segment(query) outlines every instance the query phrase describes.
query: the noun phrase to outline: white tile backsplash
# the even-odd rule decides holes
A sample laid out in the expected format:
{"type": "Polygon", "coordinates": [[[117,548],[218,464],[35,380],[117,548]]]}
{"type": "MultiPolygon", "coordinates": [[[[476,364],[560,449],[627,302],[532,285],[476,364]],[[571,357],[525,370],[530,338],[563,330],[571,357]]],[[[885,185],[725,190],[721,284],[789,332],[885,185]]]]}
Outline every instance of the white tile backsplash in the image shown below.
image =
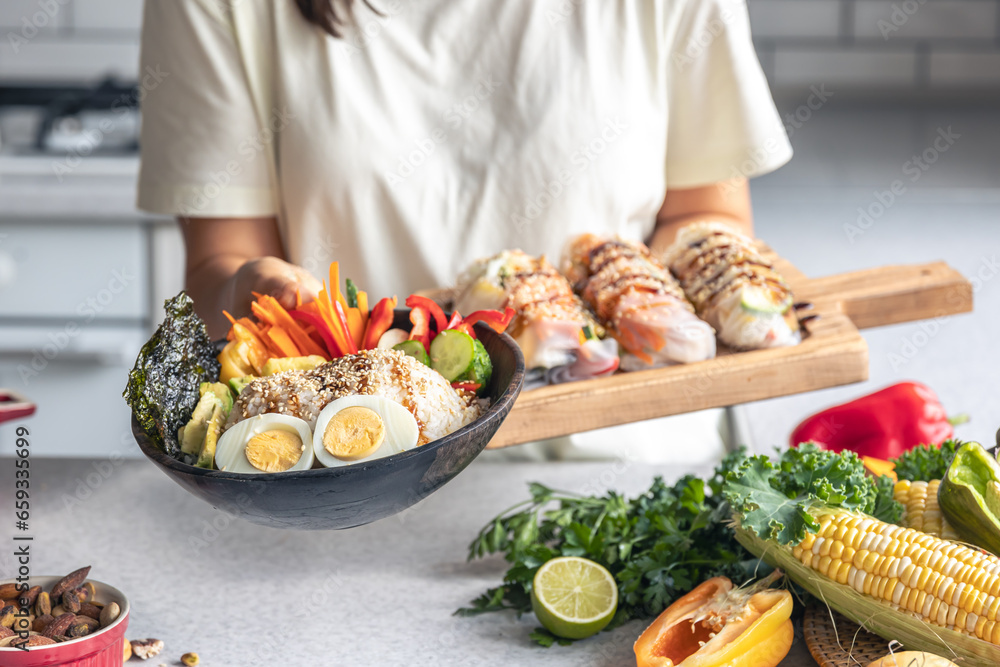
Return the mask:
{"type": "Polygon", "coordinates": [[[903,38],[958,39],[991,39],[996,35],[998,3],[984,0],[883,0],[859,0],[855,2],[854,17],[854,35],[860,38],[875,38],[890,41],[903,38]]]}
{"type": "Polygon", "coordinates": [[[35,82],[59,83],[92,82],[104,76],[112,75],[125,80],[136,80],[138,68],[139,48],[138,40],[109,43],[75,38],[55,41],[40,36],[15,49],[7,40],[0,40],[0,82],[22,83],[35,82]]]}
{"type": "Polygon", "coordinates": [[[757,38],[780,38],[789,37],[800,38],[823,37],[835,38],[839,33],[839,22],[842,4],[837,0],[749,0],[748,7],[752,30],[757,38]]]}
{"type": "Polygon", "coordinates": [[[73,23],[75,28],[79,30],[98,29],[129,30],[138,32],[141,26],[143,2],[139,0],[73,0],[73,23]]]}
{"type": "Polygon", "coordinates": [[[910,51],[891,52],[830,48],[821,49],[787,48],[778,47],[774,59],[774,84],[781,87],[824,84],[842,89],[852,87],[871,89],[879,87],[909,87],[916,84],[916,54],[910,51]]]}

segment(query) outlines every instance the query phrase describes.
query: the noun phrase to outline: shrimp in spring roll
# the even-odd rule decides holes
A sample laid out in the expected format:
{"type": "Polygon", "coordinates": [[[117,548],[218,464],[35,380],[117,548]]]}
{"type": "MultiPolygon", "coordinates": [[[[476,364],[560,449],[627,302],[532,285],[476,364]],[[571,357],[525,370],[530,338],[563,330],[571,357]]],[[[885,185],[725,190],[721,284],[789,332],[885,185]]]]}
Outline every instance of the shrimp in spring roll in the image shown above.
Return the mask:
{"type": "Polygon", "coordinates": [[[754,349],[794,345],[801,341],[800,324],[796,316],[792,291],[786,282],[756,250],[753,240],[722,223],[704,222],[688,225],[680,230],[676,240],[664,253],[664,262],[676,276],[699,315],[718,331],[719,339],[728,346],[739,349],[754,349]]]}
{"type": "Polygon", "coordinates": [[[516,315],[507,332],[513,336],[523,352],[531,384],[556,383],[600,377],[613,373],[619,366],[618,345],[613,339],[602,339],[605,333],[576,296],[567,280],[543,258],[537,258],[518,250],[510,250],[475,262],[459,280],[458,296],[454,304],[456,310],[468,313],[476,310],[514,308],[516,315]]]}
{"type": "Polygon", "coordinates": [[[692,305],[671,273],[657,261],[644,244],[586,234],[570,241],[565,260],[566,275],[584,301],[596,314],[598,319],[631,356],[623,356],[622,366],[626,371],[671,364],[695,362],[713,358],[716,352],[715,334],[711,327],[696,316],[692,305]]]}

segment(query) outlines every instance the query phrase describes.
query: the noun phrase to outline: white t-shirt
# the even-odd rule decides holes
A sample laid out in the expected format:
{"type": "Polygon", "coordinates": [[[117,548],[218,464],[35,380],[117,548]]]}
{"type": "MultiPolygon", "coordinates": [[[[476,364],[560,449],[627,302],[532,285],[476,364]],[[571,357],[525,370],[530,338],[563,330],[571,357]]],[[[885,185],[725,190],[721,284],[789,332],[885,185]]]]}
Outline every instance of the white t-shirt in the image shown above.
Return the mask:
{"type": "Polygon", "coordinates": [[[510,247],[557,257],[569,235],[589,231],[643,239],[650,234],[667,188],[687,188],[774,170],[792,155],[752,46],[744,0],[386,0],[375,4],[385,15],[376,17],[357,0],[357,22],[338,40],[303,21],[292,0],[147,0],[142,42],[143,94],[142,161],[138,205],[147,211],[196,217],[278,216],[288,258],[323,278],[330,260],[376,298],[450,283],[471,260],[510,247]]]}

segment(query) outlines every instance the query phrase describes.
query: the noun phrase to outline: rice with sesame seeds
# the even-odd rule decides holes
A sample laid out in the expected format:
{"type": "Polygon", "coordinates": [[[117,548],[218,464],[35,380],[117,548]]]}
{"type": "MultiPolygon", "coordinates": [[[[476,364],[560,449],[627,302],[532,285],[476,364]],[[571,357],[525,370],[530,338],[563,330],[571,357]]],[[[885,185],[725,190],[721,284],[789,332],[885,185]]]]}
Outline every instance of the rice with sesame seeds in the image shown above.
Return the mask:
{"type": "Polygon", "coordinates": [[[488,399],[477,399],[473,392],[454,389],[440,374],[411,357],[395,350],[373,349],[342,357],[308,371],[290,371],[271,376],[256,378],[241,391],[230,414],[226,430],[238,422],[264,413],[275,413],[302,418],[314,429],[319,412],[333,400],[349,395],[371,395],[384,397],[402,405],[414,415],[420,430],[419,444],[425,444],[453,432],[477,419],[488,405],[488,399]]]}

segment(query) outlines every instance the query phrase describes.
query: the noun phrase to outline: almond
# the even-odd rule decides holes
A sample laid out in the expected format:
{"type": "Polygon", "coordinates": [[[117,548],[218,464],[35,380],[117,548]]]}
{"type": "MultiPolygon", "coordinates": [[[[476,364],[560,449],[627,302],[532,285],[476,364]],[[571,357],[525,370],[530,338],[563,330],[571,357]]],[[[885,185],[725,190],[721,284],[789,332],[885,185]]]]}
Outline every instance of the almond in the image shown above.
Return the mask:
{"type": "Polygon", "coordinates": [[[15,634],[12,629],[0,626],[0,639],[12,636],[15,634]]]}
{"type": "MultiPolygon", "coordinates": [[[[49,645],[57,643],[56,641],[43,635],[31,635],[22,646],[29,647],[49,645]]],[[[19,641],[17,645],[21,645],[19,641]]]]}
{"type": "Polygon", "coordinates": [[[17,583],[5,583],[0,585],[0,599],[7,600],[11,600],[16,599],[19,595],[20,591],[17,583]]]}
{"type": "Polygon", "coordinates": [[[96,620],[100,620],[101,609],[89,602],[82,602],[79,615],[87,616],[96,620]]]}
{"type": "Polygon", "coordinates": [[[55,619],[49,614],[44,614],[36,617],[32,625],[32,630],[36,632],[44,632],[45,628],[55,619]]]}
{"type": "Polygon", "coordinates": [[[38,595],[42,592],[41,586],[33,586],[21,595],[19,599],[20,606],[30,608],[35,602],[38,595]]]}
{"type": "Polygon", "coordinates": [[[65,613],[52,620],[42,634],[47,637],[54,638],[65,634],[77,616],[71,613],[65,613]]]}
{"type": "Polygon", "coordinates": [[[57,599],[68,591],[77,588],[83,584],[87,577],[91,568],[90,565],[70,573],[56,583],[51,590],[50,594],[53,599],[57,599]]]}

